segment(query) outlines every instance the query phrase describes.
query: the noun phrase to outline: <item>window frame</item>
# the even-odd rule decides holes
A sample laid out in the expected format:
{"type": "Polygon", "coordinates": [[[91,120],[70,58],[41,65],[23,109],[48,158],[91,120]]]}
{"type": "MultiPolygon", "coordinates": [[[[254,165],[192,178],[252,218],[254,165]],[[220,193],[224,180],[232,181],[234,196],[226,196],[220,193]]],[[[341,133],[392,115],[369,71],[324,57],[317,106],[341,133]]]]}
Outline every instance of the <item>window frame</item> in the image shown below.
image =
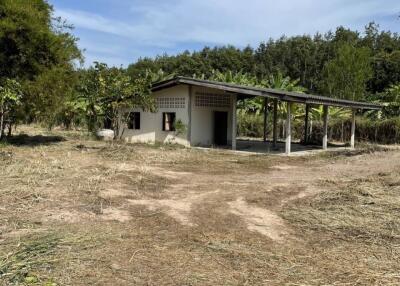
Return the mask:
{"type": "Polygon", "coordinates": [[[136,111],[134,112],[129,112],[129,114],[127,118],[127,129],[130,130],[140,130],[141,128],[141,112],[136,111]],[[133,128],[130,128],[131,127],[133,128]]]}
{"type": "Polygon", "coordinates": [[[176,112],[163,112],[162,115],[162,131],[168,132],[172,132],[176,131],[175,125],[176,121],[176,112]],[[171,124],[169,124],[169,129],[166,128],[167,122],[171,124]],[[168,122],[167,120],[168,116],[171,116],[170,120],[168,122]],[[171,121],[173,122],[170,122],[171,121]]]}

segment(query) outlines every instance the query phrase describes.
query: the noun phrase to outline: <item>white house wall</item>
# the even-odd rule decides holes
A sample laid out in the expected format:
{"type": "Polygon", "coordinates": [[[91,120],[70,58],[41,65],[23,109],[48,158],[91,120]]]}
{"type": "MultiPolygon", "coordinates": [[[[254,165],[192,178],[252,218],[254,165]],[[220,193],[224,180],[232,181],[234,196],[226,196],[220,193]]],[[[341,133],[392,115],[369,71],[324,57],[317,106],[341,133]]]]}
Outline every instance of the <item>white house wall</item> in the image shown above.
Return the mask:
{"type": "Polygon", "coordinates": [[[140,109],[135,109],[131,111],[140,112],[140,130],[134,130],[125,128],[121,128],[120,133],[121,138],[127,142],[134,143],[152,143],[156,142],[167,143],[176,143],[188,146],[210,146],[214,144],[214,111],[228,112],[227,137],[228,144],[231,144],[232,138],[232,94],[221,91],[208,88],[196,87],[191,87],[191,96],[189,86],[185,85],[180,85],[162,90],[152,93],[156,100],[160,98],[184,98],[185,102],[184,108],[165,108],[159,107],[156,113],[144,112],[140,109]],[[190,130],[190,139],[189,133],[176,135],[176,132],[162,131],[162,114],[165,112],[176,112],[176,120],[180,120],[187,126],[188,132],[190,130]],[[222,104],[213,104],[209,102],[202,105],[197,103],[196,97],[205,97],[213,97],[218,99],[228,99],[222,104]],[[189,102],[191,102],[191,120],[189,120],[189,102]]]}
{"type": "Polygon", "coordinates": [[[150,112],[144,112],[140,109],[135,109],[131,111],[140,112],[140,130],[134,130],[125,128],[121,128],[120,133],[121,138],[127,142],[134,143],[152,143],[156,142],[167,143],[175,143],[187,146],[190,145],[186,133],[177,135],[176,132],[170,131],[162,131],[162,114],[165,112],[176,112],[176,120],[181,120],[184,125],[188,126],[189,122],[188,110],[189,98],[189,87],[185,85],[181,85],[174,87],[152,93],[156,100],[159,98],[184,98],[185,103],[183,108],[158,108],[157,112],[154,113],[150,112]]]}
{"type": "Polygon", "coordinates": [[[192,87],[192,105],[191,118],[192,116],[191,125],[191,146],[209,146],[214,144],[214,112],[217,111],[228,112],[228,125],[227,136],[228,144],[230,144],[232,139],[232,95],[221,91],[208,88],[196,87],[192,87]],[[229,107],[207,106],[197,106],[196,101],[196,96],[204,96],[206,95],[225,96],[229,96],[229,107]]]}

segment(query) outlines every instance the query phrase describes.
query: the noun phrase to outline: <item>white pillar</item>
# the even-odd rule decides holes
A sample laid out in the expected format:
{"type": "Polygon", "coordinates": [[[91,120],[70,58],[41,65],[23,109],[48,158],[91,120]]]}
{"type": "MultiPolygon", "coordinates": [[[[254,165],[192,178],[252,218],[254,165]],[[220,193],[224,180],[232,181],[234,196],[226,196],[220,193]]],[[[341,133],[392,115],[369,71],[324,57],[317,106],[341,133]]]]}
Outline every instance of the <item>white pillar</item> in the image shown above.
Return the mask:
{"type": "Polygon", "coordinates": [[[267,120],[268,104],[268,100],[265,96],[264,98],[264,114],[263,131],[263,141],[266,142],[267,140],[267,120]]]}
{"type": "Polygon", "coordinates": [[[236,150],[237,146],[236,145],[237,124],[237,96],[236,94],[232,96],[232,140],[231,138],[232,144],[232,150],[236,150]]]}
{"type": "Polygon", "coordinates": [[[291,151],[291,102],[287,102],[287,111],[286,130],[286,134],[285,151],[286,155],[290,155],[291,151]]]}
{"type": "Polygon", "coordinates": [[[277,119],[278,105],[278,101],[275,97],[273,105],[273,147],[276,147],[277,145],[277,119]]]}
{"type": "Polygon", "coordinates": [[[351,134],[351,144],[350,142],[351,148],[355,148],[355,130],[356,126],[355,117],[356,110],[354,108],[352,111],[352,117],[351,134]]]}
{"type": "Polygon", "coordinates": [[[189,85],[189,91],[188,108],[188,123],[187,134],[187,138],[189,146],[191,146],[192,139],[191,141],[192,133],[192,92],[193,90],[191,85],[189,85]]]}
{"type": "Polygon", "coordinates": [[[306,146],[308,141],[309,121],[309,111],[310,105],[306,104],[305,107],[305,117],[304,134],[304,143],[306,146]]]}
{"type": "Polygon", "coordinates": [[[326,150],[327,150],[328,146],[328,119],[329,113],[328,106],[324,105],[323,108],[323,149],[326,150]]]}

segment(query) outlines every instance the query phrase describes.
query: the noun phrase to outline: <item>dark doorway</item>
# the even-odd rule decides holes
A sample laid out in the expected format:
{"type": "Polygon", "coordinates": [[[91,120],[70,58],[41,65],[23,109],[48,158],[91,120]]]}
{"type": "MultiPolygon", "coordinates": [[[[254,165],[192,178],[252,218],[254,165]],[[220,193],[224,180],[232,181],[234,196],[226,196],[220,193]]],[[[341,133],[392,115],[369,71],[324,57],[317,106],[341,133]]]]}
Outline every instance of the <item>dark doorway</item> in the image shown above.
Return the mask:
{"type": "Polygon", "coordinates": [[[228,112],[224,112],[216,111],[214,113],[214,144],[216,145],[220,145],[222,146],[227,145],[227,139],[228,119],[228,112]]]}

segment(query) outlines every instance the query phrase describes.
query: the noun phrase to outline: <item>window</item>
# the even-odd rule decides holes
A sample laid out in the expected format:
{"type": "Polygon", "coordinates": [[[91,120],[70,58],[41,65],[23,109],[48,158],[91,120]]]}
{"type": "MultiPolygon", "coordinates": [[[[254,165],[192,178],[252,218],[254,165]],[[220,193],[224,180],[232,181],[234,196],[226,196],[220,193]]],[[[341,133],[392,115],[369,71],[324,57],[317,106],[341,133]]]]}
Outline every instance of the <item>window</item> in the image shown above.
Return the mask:
{"type": "Polygon", "coordinates": [[[156,99],[156,100],[158,108],[185,108],[185,98],[177,97],[160,97],[156,99]]]}
{"type": "Polygon", "coordinates": [[[140,128],[140,112],[131,112],[127,118],[127,128],[130,129],[139,130],[140,128]]]}
{"type": "Polygon", "coordinates": [[[230,104],[230,97],[229,95],[219,94],[205,93],[201,93],[197,92],[196,94],[195,101],[195,106],[200,107],[214,107],[229,108],[230,104]]]}
{"type": "Polygon", "coordinates": [[[162,128],[163,131],[175,131],[175,120],[176,114],[173,112],[165,112],[167,113],[163,113],[163,117],[162,128]]]}

